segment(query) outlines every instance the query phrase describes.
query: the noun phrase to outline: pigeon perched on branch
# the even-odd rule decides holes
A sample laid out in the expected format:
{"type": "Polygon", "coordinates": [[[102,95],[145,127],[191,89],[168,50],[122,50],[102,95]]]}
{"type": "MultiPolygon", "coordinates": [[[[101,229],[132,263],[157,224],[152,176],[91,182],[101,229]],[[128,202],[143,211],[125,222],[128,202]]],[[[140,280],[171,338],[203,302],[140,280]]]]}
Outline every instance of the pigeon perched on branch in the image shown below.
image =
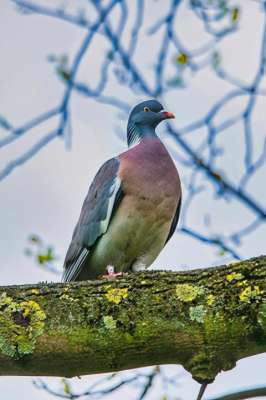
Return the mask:
{"type": "Polygon", "coordinates": [[[156,127],[161,121],[175,117],[171,112],[164,111],[162,106],[157,100],[149,100],[141,103],[134,107],[129,117],[127,131],[127,138],[129,149],[120,155],[105,162],[96,175],[89,189],[65,259],[64,266],[63,281],[70,281],[92,279],[98,278],[106,273],[111,277],[124,272],[134,271],[151,265],[175,231],[179,216],[181,204],[181,188],[179,176],[175,166],[167,150],[155,132],[156,127]]]}

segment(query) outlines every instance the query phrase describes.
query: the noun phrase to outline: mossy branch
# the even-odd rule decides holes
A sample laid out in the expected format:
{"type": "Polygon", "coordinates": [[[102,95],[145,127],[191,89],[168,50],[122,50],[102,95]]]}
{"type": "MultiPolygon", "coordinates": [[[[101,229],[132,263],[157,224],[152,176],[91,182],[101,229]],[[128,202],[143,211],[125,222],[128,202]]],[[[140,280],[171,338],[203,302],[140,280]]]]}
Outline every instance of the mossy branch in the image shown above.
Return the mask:
{"type": "Polygon", "coordinates": [[[0,375],[64,376],[68,377],[79,375],[113,371],[158,364],[181,364],[190,372],[197,381],[212,381],[219,371],[233,368],[237,360],[266,351],[266,255],[226,266],[182,272],[145,272],[130,274],[112,281],[104,280],[65,284],[46,284],[0,287],[0,375]]]}

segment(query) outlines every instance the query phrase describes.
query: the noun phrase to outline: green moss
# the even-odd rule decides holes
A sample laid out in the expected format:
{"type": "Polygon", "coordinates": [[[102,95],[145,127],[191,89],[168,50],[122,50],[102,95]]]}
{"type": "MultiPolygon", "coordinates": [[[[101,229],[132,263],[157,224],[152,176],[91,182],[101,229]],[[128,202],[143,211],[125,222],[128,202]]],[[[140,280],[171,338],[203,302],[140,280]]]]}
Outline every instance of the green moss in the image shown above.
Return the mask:
{"type": "Polygon", "coordinates": [[[119,304],[122,300],[127,298],[128,296],[128,289],[126,288],[112,288],[114,289],[109,289],[105,295],[108,301],[112,302],[116,304],[119,304]]]}
{"type": "Polygon", "coordinates": [[[130,333],[126,332],[124,334],[125,341],[129,344],[133,343],[134,342],[134,338],[130,333]]]}
{"type": "Polygon", "coordinates": [[[204,322],[204,318],[207,312],[207,311],[203,305],[198,305],[200,306],[190,307],[189,310],[190,319],[193,321],[197,321],[198,323],[202,323],[204,322]]]}
{"type": "Polygon", "coordinates": [[[204,347],[202,347],[202,351],[193,355],[185,364],[185,368],[189,370],[191,373],[194,379],[201,383],[206,382],[207,382],[211,383],[215,378],[218,372],[218,366],[213,363],[209,361],[209,357],[204,351],[204,347]]]}
{"type": "Polygon", "coordinates": [[[198,286],[189,284],[177,284],[176,287],[176,295],[178,299],[184,302],[190,302],[194,300],[199,295],[203,294],[203,292],[204,292],[202,288],[198,286]]]}
{"type": "Polygon", "coordinates": [[[106,329],[111,330],[116,329],[116,325],[117,321],[111,316],[104,316],[103,319],[104,325],[106,329]]]}
{"type": "Polygon", "coordinates": [[[260,307],[259,309],[258,316],[258,322],[265,332],[266,330],[266,302],[263,302],[260,307]]]}
{"type": "Polygon", "coordinates": [[[12,357],[17,357],[19,358],[27,354],[33,353],[37,337],[43,333],[45,323],[44,322],[46,315],[37,302],[31,300],[27,301],[17,302],[10,297],[3,293],[0,298],[0,349],[3,353],[12,357]]]}

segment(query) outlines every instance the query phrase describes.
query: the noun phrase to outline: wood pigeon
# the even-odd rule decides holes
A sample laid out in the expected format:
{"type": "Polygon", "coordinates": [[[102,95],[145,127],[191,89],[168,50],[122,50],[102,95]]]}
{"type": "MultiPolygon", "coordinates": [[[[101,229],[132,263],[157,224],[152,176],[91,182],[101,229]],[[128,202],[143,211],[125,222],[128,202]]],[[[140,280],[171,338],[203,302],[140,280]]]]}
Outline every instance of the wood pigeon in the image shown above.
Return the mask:
{"type": "Polygon", "coordinates": [[[74,231],[64,264],[63,281],[70,281],[92,279],[102,276],[106,271],[112,276],[150,266],[173,234],[178,221],[181,204],[181,188],[179,176],[174,163],[165,147],[155,132],[156,126],[165,119],[174,118],[173,114],[164,110],[161,104],[155,100],[147,100],[134,107],[129,117],[127,131],[128,150],[104,163],[94,178],[84,202],[79,219],[74,231]]]}

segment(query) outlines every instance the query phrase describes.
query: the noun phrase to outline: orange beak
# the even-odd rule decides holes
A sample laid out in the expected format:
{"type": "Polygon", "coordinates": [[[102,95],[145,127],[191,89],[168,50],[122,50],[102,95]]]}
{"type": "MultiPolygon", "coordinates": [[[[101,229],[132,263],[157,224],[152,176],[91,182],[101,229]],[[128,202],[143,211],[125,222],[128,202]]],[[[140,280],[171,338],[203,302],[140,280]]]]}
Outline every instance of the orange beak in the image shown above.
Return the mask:
{"type": "Polygon", "coordinates": [[[163,113],[163,114],[166,119],[170,119],[175,118],[175,115],[171,112],[166,111],[164,112],[163,113]]]}

